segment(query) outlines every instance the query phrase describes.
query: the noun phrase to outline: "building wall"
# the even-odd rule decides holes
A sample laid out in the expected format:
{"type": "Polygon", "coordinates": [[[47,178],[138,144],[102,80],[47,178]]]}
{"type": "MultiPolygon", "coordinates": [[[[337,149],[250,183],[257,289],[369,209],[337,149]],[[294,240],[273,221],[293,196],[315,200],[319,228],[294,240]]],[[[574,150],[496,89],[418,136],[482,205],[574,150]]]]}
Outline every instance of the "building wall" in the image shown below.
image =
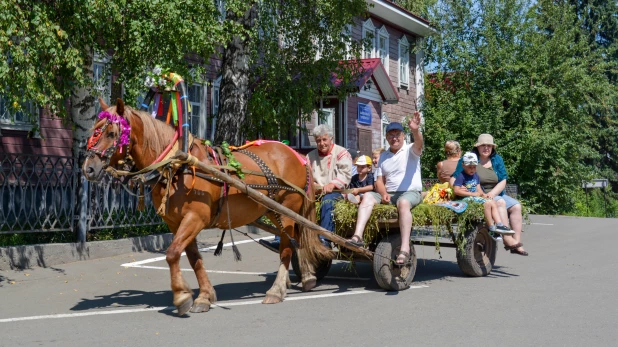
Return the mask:
{"type": "Polygon", "coordinates": [[[66,125],[58,118],[52,117],[45,111],[40,118],[40,138],[28,137],[28,131],[1,129],[2,134],[0,137],[0,153],[31,154],[42,155],[65,156],[72,156],[72,133],[70,125],[66,125]]]}
{"type": "MultiPolygon", "coordinates": [[[[416,36],[397,27],[392,26],[388,23],[379,18],[370,17],[374,26],[378,30],[384,25],[389,34],[389,64],[388,73],[392,83],[399,95],[399,101],[394,104],[384,104],[362,98],[365,94],[375,94],[378,90],[374,90],[375,84],[370,91],[362,91],[356,96],[348,97],[348,113],[347,117],[348,137],[348,147],[355,150],[358,148],[357,129],[372,129],[372,149],[381,148],[382,116],[385,112],[390,122],[402,122],[406,116],[410,115],[417,110],[416,104],[417,104],[415,77],[416,56],[414,52],[409,52],[409,82],[407,88],[399,86],[398,62],[399,58],[399,40],[405,35],[412,48],[416,41],[416,36]],[[372,111],[372,126],[361,125],[357,123],[358,102],[367,102],[371,103],[372,111]]],[[[359,19],[353,28],[352,33],[352,38],[359,41],[362,37],[362,31],[364,20],[359,19]]]]}

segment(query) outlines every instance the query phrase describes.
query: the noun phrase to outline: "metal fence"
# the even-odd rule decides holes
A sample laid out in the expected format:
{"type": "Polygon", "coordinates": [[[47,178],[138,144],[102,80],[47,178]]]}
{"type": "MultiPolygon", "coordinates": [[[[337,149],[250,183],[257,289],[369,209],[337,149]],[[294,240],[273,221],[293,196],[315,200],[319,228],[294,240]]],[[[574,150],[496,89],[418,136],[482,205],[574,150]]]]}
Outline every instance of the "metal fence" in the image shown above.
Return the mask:
{"type": "MultiPolygon", "coordinates": [[[[145,211],[141,212],[137,210],[138,198],[125,190],[117,179],[106,179],[99,183],[90,183],[85,185],[86,189],[83,196],[79,196],[78,183],[85,180],[73,157],[47,156],[12,154],[0,154],[0,234],[43,232],[75,231],[81,215],[85,219],[86,231],[111,228],[154,225],[163,224],[162,220],[156,213],[152,203],[149,187],[145,187],[145,211]],[[84,203],[83,209],[79,201],[84,203]]],[[[130,189],[134,195],[138,193],[137,187],[130,189]]]]}

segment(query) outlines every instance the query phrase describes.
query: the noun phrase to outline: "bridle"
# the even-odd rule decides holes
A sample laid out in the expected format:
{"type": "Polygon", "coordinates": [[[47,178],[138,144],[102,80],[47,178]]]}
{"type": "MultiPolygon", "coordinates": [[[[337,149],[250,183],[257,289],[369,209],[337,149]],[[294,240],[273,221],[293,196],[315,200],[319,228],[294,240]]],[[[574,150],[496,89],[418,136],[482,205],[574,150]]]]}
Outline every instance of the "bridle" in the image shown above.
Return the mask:
{"type": "Polygon", "coordinates": [[[124,152],[122,147],[127,146],[123,159],[118,162],[124,165],[126,170],[131,170],[134,165],[133,161],[129,153],[131,147],[130,134],[131,128],[127,120],[122,116],[110,114],[109,112],[105,111],[99,114],[98,118],[106,120],[105,124],[99,128],[95,129],[94,132],[87,142],[87,153],[86,158],[93,158],[98,155],[102,159],[104,168],[108,168],[112,156],[113,156],[120,147],[120,153],[124,152]],[[97,147],[106,131],[109,126],[113,127],[118,124],[119,130],[118,134],[114,140],[113,145],[103,150],[98,148],[97,147]]]}

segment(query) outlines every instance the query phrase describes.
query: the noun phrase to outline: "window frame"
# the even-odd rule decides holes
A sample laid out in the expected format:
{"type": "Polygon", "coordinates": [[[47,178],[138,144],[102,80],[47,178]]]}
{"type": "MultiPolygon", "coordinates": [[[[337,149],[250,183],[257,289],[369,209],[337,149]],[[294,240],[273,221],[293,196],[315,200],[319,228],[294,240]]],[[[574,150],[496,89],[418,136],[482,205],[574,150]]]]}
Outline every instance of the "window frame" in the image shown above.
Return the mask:
{"type": "Polygon", "coordinates": [[[363,22],[362,29],[362,40],[366,40],[368,34],[371,34],[371,51],[367,52],[363,44],[362,57],[364,59],[375,58],[376,42],[376,28],[372,22],[371,18],[370,18],[363,22]]]}
{"type": "Polygon", "coordinates": [[[192,85],[187,87],[188,95],[188,101],[191,106],[191,117],[190,132],[198,138],[205,138],[207,134],[207,113],[206,111],[208,106],[206,101],[207,99],[207,84],[201,83],[193,83],[192,85]],[[191,100],[190,88],[194,88],[196,87],[202,88],[199,92],[199,100],[197,101],[191,100]],[[193,117],[199,117],[199,121],[197,127],[197,129],[193,129],[193,117]],[[195,115],[194,111],[196,105],[199,109],[199,114],[195,115]]]}
{"type": "Polygon", "coordinates": [[[222,76],[220,76],[213,81],[211,96],[211,113],[212,119],[210,137],[210,141],[214,141],[217,120],[220,107],[220,88],[222,76]]]}
{"type": "Polygon", "coordinates": [[[399,86],[402,88],[410,88],[410,44],[405,34],[401,38],[398,42],[399,51],[398,52],[398,74],[399,86]],[[406,78],[405,82],[403,79],[404,75],[406,78]],[[402,70],[405,72],[402,74],[402,70]]]}
{"type": "Polygon", "coordinates": [[[377,31],[376,47],[377,57],[382,60],[382,52],[386,53],[383,61],[382,62],[388,75],[390,75],[389,67],[390,53],[389,41],[390,35],[387,30],[385,24],[377,31]],[[380,40],[384,38],[385,46],[383,51],[380,45],[380,40]]]}

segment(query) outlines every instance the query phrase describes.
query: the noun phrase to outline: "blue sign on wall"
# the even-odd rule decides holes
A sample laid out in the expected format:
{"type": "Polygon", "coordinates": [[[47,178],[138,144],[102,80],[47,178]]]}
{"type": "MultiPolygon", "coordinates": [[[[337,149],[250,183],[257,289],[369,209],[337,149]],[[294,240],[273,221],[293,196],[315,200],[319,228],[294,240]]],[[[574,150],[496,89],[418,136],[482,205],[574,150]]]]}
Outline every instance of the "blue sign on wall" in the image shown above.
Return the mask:
{"type": "Polygon", "coordinates": [[[358,115],[357,120],[359,124],[367,125],[371,125],[372,121],[372,117],[371,108],[369,104],[362,103],[358,103],[358,115]]]}

